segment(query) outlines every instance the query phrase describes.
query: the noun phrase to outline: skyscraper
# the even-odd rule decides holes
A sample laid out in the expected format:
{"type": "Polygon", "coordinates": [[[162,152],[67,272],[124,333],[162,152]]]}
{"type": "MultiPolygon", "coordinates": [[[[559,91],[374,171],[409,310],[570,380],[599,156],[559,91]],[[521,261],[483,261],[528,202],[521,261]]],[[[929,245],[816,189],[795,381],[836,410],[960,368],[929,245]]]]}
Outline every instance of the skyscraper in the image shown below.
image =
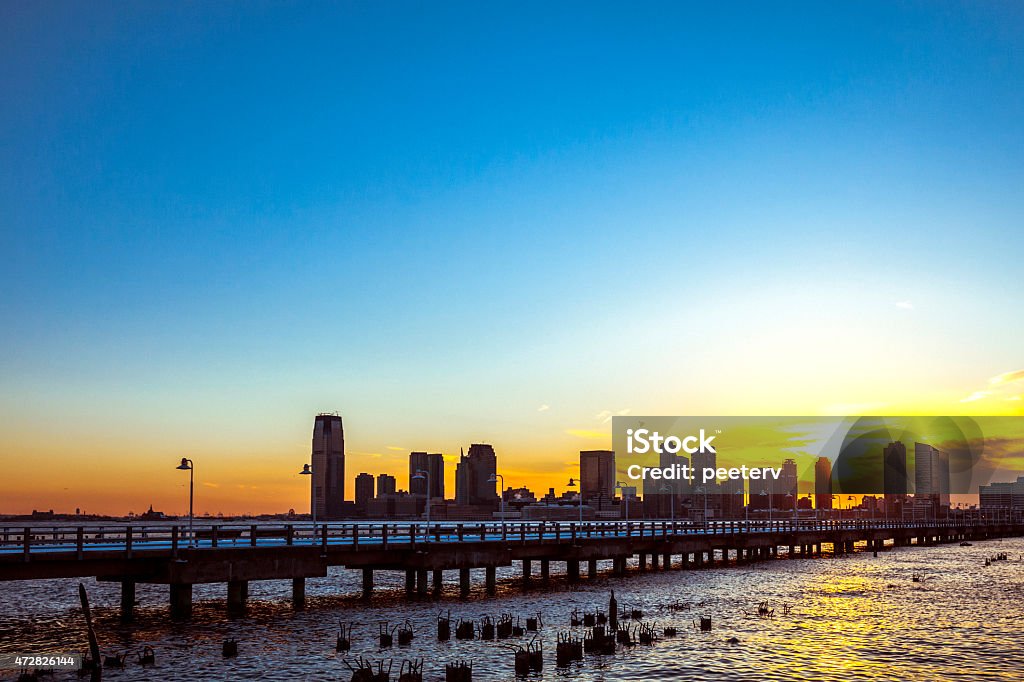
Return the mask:
{"type": "Polygon", "coordinates": [[[374,476],[368,473],[361,473],[355,477],[355,505],[358,510],[365,511],[367,506],[367,502],[374,498],[374,476]]]}
{"type": "Polygon", "coordinates": [[[700,450],[691,454],[693,478],[690,488],[693,509],[699,509],[702,514],[705,507],[712,511],[719,503],[719,486],[716,478],[705,483],[703,481],[703,472],[705,468],[717,469],[717,452],[700,450]]]}
{"type": "Polygon", "coordinates": [[[344,437],[341,417],[336,413],[320,413],[315,419],[312,442],[313,489],[311,507],[315,507],[317,519],[341,519],[344,499],[344,474],[345,456],[344,437]]]}
{"type": "Polygon", "coordinates": [[[792,510],[796,507],[798,500],[798,474],[795,460],[786,458],[783,462],[779,479],[772,487],[773,508],[778,509],[792,510]]]}
{"type": "Polygon", "coordinates": [[[815,465],[815,500],[814,505],[817,510],[832,509],[831,461],[826,457],[822,456],[817,459],[815,465]]]}
{"type": "Polygon", "coordinates": [[[614,497],[615,479],[615,455],[614,451],[597,450],[595,451],[580,451],[580,489],[584,501],[596,498],[600,498],[609,500],[614,497]]]}
{"type": "Polygon", "coordinates": [[[888,496],[906,495],[909,491],[906,455],[906,445],[898,440],[888,444],[883,451],[883,481],[884,493],[888,496]]]}
{"type": "Polygon", "coordinates": [[[915,443],[915,498],[929,496],[936,505],[949,507],[949,462],[948,453],[939,450],[930,445],[921,443],[915,443]]]}
{"type": "Polygon", "coordinates": [[[496,492],[495,483],[488,480],[496,474],[496,455],[493,447],[488,444],[471,444],[468,454],[462,453],[456,468],[456,503],[464,505],[486,505],[497,506],[499,497],[496,492]]]}
{"type": "Polygon", "coordinates": [[[377,498],[386,495],[394,495],[396,492],[396,481],[395,477],[387,474],[379,474],[377,478],[377,498]]]}
{"type": "Polygon", "coordinates": [[[429,473],[430,493],[430,498],[444,498],[444,465],[443,456],[439,453],[411,452],[409,458],[409,492],[414,495],[425,495],[427,491],[427,478],[416,479],[417,471],[425,471],[429,473]]]}

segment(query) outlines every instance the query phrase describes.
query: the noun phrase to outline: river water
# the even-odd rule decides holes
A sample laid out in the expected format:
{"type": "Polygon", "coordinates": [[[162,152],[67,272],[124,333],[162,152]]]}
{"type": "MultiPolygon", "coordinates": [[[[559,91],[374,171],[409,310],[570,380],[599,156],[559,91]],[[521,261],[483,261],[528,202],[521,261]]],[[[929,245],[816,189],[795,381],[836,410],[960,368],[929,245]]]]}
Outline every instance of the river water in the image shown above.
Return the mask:
{"type": "MultiPolygon", "coordinates": [[[[103,653],[133,652],[148,644],[156,651],[156,667],[144,668],[130,662],[124,670],[106,670],[105,680],[350,680],[351,674],[334,648],[339,620],[353,624],[351,657],[394,661],[393,681],[403,658],[424,658],[424,680],[443,680],[445,661],[472,660],[475,680],[514,680],[513,655],[508,645],[526,643],[527,637],[499,641],[436,641],[436,614],[450,611],[453,619],[542,614],[543,671],[530,679],[617,680],[802,680],[1021,680],[1024,662],[1020,639],[1024,624],[1024,538],[975,542],[970,548],[954,545],[890,548],[874,557],[868,552],[808,559],[784,557],[745,565],[701,569],[639,572],[633,564],[626,577],[612,577],[610,562],[600,562],[601,576],[570,587],[558,573],[563,564],[552,562],[552,582],[544,588],[536,578],[525,591],[512,568],[500,569],[497,597],[483,595],[484,571],[474,571],[472,597],[459,599],[456,571],[446,572],[442,598],[406,601],[403,574],[377,571],[375,597],[368,603],[359,602],[360,573],[333,567],[326,578],[307,580],[307,610],[295,613],[289,604],[291,581],[252,582],[247,615],[229,618],[225,611],[225,584],[195,585],[193,620],[182,624],[169,621],[167,586],[139,585],[136,623],[122,626],[118,621],[119,585],[86,580],[103,653]],[[590,654],[567,669],[556,669],[554,656],[557,633],[571,631],[582,638],[585,627],[570,627],[570,612],[605,609],[612,588],[620,604],[642,609],[645,622],[678,626],[679,636],[604,656],[590,654]],[[413,644],[380,651],[377,645],[378,623],[396,624],[408,620],[414,625],[413,644]],[[224,660],[220,643],[230,637],[239,640],[239,657],[224,660]],[[713,617],[712,632],[699,632],[690,624],[704,614],[713,617]],[[758,603],[766,599],[775,610],[774,619],[761,619],[755,613],[758,603]],[[983,562],[1001,551],[1009,554],[1009,561],[983,562]],[[791,613],[783,616],[783,604],[791,604],[791,613]]],[[[87,648],[75,579],[4,584],[0,612],[0,653],[81,653],[87,648]]],[[[53,679],[78,679],[74,673],[58,671],[53,679]]],[[[14,671],[3,671],[0,680],[17,678],[14,671]]]]}

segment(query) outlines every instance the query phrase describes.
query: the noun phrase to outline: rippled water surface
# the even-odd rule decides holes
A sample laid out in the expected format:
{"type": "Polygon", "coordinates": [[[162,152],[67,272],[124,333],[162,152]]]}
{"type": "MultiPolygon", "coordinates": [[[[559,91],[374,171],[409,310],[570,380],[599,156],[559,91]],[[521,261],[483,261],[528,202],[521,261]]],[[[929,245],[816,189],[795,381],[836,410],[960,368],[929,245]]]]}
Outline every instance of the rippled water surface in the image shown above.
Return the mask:
{"type": "MultiPolygon", "coordinates": [[[[377,572],[375,597],[369,604],[358,601],[360,573],[334,568],[326,578],[307,580],[308,610],[295,613],[290,606],[290,581],[251,582],[248,614],[230,619],[225,613],[225,584],[196,585],[194,619],[184,624],[169,621],[167,586],[138,585],[137,622],[128,626],[118,623],[119,585],[87,580],[103,653],[134,651],[149,643],[156,651],[157,667],[104,671],[107,680],[260,679],[348,680],[352,675],[334,649],[339,620],[354,624],[352,656],[394,660],[394,680],[402,658],[424,658],[426,681],[444,680],[444,661],[472,659],[475,680],[514,680],[511,644],[527,640],[436,642],[436,614],[450,611],[454,620],[542,613],[544,623],[538,638],[544,646],[544,670],[532,679],[616,680],[755,679],[934,680],[1021,679],[1024,674],[1021,634],[1024,629],[1024,539],[977,541],[971,548],[952,545],[888,549],[875,558],[868,551],[836,557],[780,559],[723,568],[639,572],[634,565],[626,577],[611,577],[611,562],[601,562],[601,576],[571,589],[557,573],[563,564],[553,562],[551,586],[543,588],[537,579],[524,591],[512,568],[499,569],[499,595],[485,598],[482,571],[473,571],[474,592],[468,600],[458,599],[457,572],[445,572],[445,594],[439,599],[405,600],[403,574],[377,572]],[[584,661],[562,671],[554,665],[556,634],[569,630],[582,637],[584,627],[569,628],[571,610],[605,609],[612,588],[620,603],[643,609],[645,622],[679,626],[679,636],[604,656],[587,654],[584,661]],[[380,651],[376,644],[379,622],[412,621],[416,634],[412,645],[380,651]],[[220,643],[230,636],[240,641],[238,658],[224,660],[220,643]],[[714,618],[712,632],[695,632],[690,621],[703,614],[714,618]],[[777,609],[769,621],[752,614],[763,599],[777,609]],[[984,567],[984,558],[1005,551],[1011,559],[984,567]],[[781,615],[783,602],[793,605],[791,615],[781,615]],[[670,610],[672,603],[686,604],[687,610],[670,610]],[[911,581],[915,572],[926,576],[922,582],[911,581]]],[[[87,644],[75,579],[4,584],[0,612],[0,652],[64,653],[85,651],[87,644]]],[[[54,679],[77,679],[74,673],[58,672],[54,679]]],[[[6,670],[0,679],[15,679],[17,674],[6,670]]]]}

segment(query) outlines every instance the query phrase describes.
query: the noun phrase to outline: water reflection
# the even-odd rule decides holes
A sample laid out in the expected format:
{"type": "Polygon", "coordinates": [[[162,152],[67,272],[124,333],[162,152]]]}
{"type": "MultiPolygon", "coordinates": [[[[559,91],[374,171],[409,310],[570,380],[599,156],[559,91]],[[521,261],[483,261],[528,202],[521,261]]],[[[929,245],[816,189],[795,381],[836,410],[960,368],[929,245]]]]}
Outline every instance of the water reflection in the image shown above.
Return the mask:
{"type": "MultiPolygon", "coordinates": [[[[441,600],[405,601],[403,574],[377,573],[377,595],[369,604],[358,601],[359,573],[334,568],[328,577],[307,581],[308,610],[294,613],[289,605],[290,581],[251,582],[248,613],[233,619],[225,614],[226,585],[196,585],[194,618],[188,623],[169,622],[166,586],[138,585],[137,622],[127,627],[118,622],[119,585],[87,581],[97,618],[103,652],[139,651],[147,643],[155,647],[157,667],[145,670],[131,661],[125,670],[104,671],[106,680],[199,679],[350,679],[335,645],[339,621],[353,623],[351,656],[361,655],[371,660],[395,658],[394,679],[402,658],[425,658],[425,680],[443,680],[445,660],[472,659],[476,681],[513,679],[513,654],[501,641],[436,641],[436,615],[450,609],[453,619],[543,614],[544,671],[531,677],[583,680],[773,679],[796,680],[839,678],[847,680],[916,679],[1019,679],[1024,657],[1016,643],[1023,615],[1020,596],[1024,581],[1024,539],[978,542],[972,547],[897,548],[874,557],[869,553],[811,559],[779,559],[742,566],[686,571],[632,572],[627,578],[612,578],[610,562],[600,564],[604,575],[572,589],[556,574],[547,589],[536,580],[524,592],[512,569],[499,569],[499,594],[493,598],[483,596],[483,571],[473,572],[474,592],[469,600],[458,599],[457,571],[446,574],[445,593],[441,600]],[[602,657],[593,654],[563,670],[555,668],[556,633],[569,630],[570,612],[606,608],[609,589],[615,589],[619,604],[644,610],[645,620],[679,627],[679,636],[602,657]],[[412,644],[380,651],[377,645],[378,622],[397,622],[412,621],[416,633],[412,644]],[[221,655],[221,642],[230,636],[239,639],[239,657],[225,660],[221,655]],[[690,623],[704,613],[713,617],[713,631],[697,632],[690,623]],[[776,610],[774,619],[759,618],[754,611],[764,599],[776,610]],[[984,557],[1007,551],[1011,560],[983,567],[984,557]],[[783,615],[782,604],[792,604],[792,614],[783,615]],[[685,611],[668,608],[676,603],[687,604],[685,611]]],[[[7,583],[0,611],[0,651],[81,652],[86,648],[81,615],[77,609],[76,579],[32,583],[7,583]]],[[[59,673],[54,679],[77,679],[73,674],[59,673]]],[[[527,636],[507,641],[525,644],[527,636]]],[[[581,637],[584,627],[570,628],[581,637]]]]}

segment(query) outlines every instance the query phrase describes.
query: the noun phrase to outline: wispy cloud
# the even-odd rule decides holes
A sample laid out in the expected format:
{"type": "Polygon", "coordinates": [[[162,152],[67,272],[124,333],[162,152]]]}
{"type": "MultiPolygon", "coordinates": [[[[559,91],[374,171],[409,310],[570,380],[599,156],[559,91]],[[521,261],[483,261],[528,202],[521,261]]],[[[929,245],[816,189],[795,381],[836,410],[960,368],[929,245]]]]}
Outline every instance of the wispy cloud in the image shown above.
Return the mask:
{"type": "Polygon", "coordinates": [[[1003,373],[988,379],[988,386],[983,390],[976,391],[959,401],[963,404],[989,398],[1011,401],[1021,399],[1021,395],[1006,395],[1024,383],[1024,370],[1016,370],[1003,373]]]}
{"type": "Polygon", "coordinates": [[[904,301],[895,302],[894,305],[899,308],[907,310],[912,310],[914,307],[912,302],[908,300],[904,301]]]}
{"type": "Polygon", "coordinates": [[[1024,381],[1024,370],[1018,370],[1001,374],[994,377],[989,380],[990,385],[1002,385],[1024,381]]]}
{"type": "Polygon", "coordinates": [[[538,412],[544,412],[549,410],[550,408],[551,407],[547,404],[541,404],[537,409],[538,412]]]}
{"type": "Polygon", "coordinates": [[[398,451],[403,452],[407,450],[408,449],[401,446],[389,445],[385,447],[387,448],[386,449],[394,451],[398,451]]]}
{"type": "Polygon", "coordinates": [[[626,416],[631,412],[631,408],[625,408],[615,412],[608,410],[603,410],[596,414],[594,418],[602,423],[607,423],[611,421],[614,416],[626,416]]]}
{"type": "Polygon", "coordinates": [[[213,488],[219,488],[221,484],[209,482],[203,482],[202,485],[206,487],[213,488]]]}

